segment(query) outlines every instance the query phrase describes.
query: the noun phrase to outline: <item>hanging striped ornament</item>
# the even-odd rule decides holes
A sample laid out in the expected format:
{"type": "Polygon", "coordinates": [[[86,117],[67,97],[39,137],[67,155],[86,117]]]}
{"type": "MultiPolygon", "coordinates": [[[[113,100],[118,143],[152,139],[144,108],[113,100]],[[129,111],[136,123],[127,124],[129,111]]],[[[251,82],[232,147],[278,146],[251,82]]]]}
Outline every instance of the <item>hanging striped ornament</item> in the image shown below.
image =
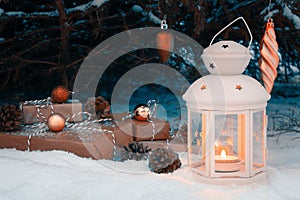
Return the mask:
{"type": "Polygon", "coordinates": [[[261,42],[260,51],[261,56],[259,60],[259,63],[261,71],[261,77],[264,84],[265,88],[268,93],[271,93],[274,83],[275,78],[276,80],[277,74],[277,69],[279,62],[278,49],[278,45],[276,39],[276,35],[275,33],[273,19],[269,18],[267,23],[265,32],[263,38],[261,42]]]}

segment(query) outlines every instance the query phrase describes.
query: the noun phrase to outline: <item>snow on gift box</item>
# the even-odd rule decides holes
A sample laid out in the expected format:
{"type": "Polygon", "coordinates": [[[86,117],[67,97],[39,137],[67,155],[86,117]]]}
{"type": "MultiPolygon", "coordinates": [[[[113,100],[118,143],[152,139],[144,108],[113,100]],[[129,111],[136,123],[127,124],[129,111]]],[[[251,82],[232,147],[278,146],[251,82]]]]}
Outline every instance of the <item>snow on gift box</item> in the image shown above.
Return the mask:
{"type": "MultiPolygon", "coordinates": [[[[242,20],[246,25],[250,35],[251,39],[248,49],[232,41],[222,41],[210,46],[204,50],[203,58],[207,69],[212,73],[197,80],[192,84],[183,96],[188,108],[188,143],[189,155],[188,159],[189,165],[194,172],[201,175],[203,181],[218,183],[225,183],[234,181],[243,182],[258,180],[264,177],[266,168],[267,151],[266,146],[266,106],[270,96],[259,82],[252,78],[241,74],[250,61],[249,49],[252,39],[252,35],[244,19],[240,17],[235,20],[225,27],[226,28],[238,20],[242,20]]],[[[225,29],[222,29],[218,34],[225,29]]]]}

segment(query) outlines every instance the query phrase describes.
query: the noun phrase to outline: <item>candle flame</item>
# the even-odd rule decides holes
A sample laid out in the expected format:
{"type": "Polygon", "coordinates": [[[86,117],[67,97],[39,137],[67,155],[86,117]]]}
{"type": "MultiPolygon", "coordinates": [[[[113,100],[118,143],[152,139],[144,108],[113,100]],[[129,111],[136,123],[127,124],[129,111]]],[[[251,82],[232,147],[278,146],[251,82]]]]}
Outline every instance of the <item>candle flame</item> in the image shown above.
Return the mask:
{"type": "Polygon", "coordinates": [[[223,150],[221,152],[221,158],[222,160],[226,160],[226,152],[227,151],[223,150]]]}

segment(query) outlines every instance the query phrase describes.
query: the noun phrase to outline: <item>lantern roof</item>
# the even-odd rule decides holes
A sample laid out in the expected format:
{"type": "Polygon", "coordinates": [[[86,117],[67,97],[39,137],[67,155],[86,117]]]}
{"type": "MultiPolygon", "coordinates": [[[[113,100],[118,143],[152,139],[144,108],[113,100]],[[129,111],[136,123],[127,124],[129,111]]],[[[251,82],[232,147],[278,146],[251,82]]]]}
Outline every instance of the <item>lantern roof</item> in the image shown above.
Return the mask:
{"type": "Polygon", "coordinates": [[[231,75],[227,76],[213,75],[208,75],[199,79],[192,84],[183,96],[183,98],[187,103],[188,108],[195,110],[228,110],[226,111],[233,110],[258,109],[265,108],[270,97],[263,86],[256,80],[251,77],[244,75],[231,75]]]}
{"type": "Polygon", "coordinates": [[[233,41],[220,41],[206,48],[203,52],[202,58],[207,69],[211,74],[228,75],[233,75],[242,74],[246,68],[250,61],[251,57],[249,49],[233,41]]]}

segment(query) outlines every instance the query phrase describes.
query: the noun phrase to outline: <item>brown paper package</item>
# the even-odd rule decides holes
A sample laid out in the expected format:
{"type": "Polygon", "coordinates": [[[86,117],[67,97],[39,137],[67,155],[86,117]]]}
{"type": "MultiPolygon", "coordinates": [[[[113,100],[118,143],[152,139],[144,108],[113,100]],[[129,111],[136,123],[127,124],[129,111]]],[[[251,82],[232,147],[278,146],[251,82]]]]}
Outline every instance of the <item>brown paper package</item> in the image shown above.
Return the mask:
{"type": "MultiPolygon", "coordinates": [[[[82,112],[82,104],[80,103],[67,103],[63,104],[53,104],[54,109],[54,113],[59,113],[63,115],[66,119],[70,117],[75,114],[82,112]]],[[[24,105],[22,104],[23,119],[23,123],[26,124],[33,124],[37,122],[38,122],[37,115],[37,108],[33,105],[24,105]]],[[[44,106],[46,107],[41,107],[40,110],[43,115],[47,119],[51,113],[51,107],[49,106],[44,106]]],[[[76,115],[75,117],[70,119],[69,122],[78,122],[82,121],[82,115],[76,115]]],[[[41,117],[39,117],[39,122],[44,122],[44,119],[41,117]]]]}

